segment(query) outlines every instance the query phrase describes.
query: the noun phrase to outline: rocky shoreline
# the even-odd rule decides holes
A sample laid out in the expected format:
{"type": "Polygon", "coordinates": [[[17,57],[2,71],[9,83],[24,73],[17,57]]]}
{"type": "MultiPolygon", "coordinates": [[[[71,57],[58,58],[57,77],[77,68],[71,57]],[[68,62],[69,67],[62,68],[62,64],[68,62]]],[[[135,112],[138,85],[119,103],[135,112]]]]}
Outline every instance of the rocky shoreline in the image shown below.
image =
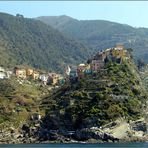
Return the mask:
{"type": "Polygon", "coordinates": [[[51,130],[45,129],[40,126],[40,121],[32,126],[25,124],[22,127],[19,131],[15,130],[16,129],[11,128],[11,130],[4,131],[2,130],[0,134],[0,143],[2,144],[6,144],[33,143],[93,143],[114,142],[144,142],[148,141],[148,137],[147,133],[146,122],[142,119],[129,123],[123,121],[118,122],[120,121],[113,122],[103,127],[97,127],[85,128],[74,131],[58,130],[51,130]]]}

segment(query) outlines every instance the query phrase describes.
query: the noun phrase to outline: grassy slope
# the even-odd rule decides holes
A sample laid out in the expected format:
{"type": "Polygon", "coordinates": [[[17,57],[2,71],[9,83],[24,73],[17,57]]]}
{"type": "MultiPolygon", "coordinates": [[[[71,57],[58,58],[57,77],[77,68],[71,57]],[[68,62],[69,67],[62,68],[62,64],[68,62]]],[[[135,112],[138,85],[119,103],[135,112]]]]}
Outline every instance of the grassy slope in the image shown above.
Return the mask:
{"type": "Polygon", "coordinates": [[[17,127],[15,128],[21,127],[22,123],[26,123],[30,116],[30,115],[36,112],[40,112],[38,105],[42,98],[44,94],[49,93],[49,92],[46,86],[43,86],[45,87],[39,85],[35,82],[30,82],[26,80],[22,83],[24,84],[20,84],[16,78],[12,78],[11,80],[0,80],[0,128],[6,127],[10,128],[11,127],[17,127]]]}

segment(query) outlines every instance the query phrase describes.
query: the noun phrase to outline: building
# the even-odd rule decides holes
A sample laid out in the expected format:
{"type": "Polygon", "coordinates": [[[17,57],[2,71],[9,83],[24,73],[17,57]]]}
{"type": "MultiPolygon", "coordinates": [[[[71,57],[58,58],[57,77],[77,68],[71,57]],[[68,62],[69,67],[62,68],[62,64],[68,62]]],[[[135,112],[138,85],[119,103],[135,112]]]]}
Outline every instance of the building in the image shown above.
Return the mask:
{"type": "Polygon", "coordinates": [[[61,76],[59,74],[53,73],[49,73],[48,82],[48,84],[57,85],[61,76]]]}
{"type": "Polygon", "coordinates": [[[4,72],[0,72],[0,79],[2,79],[6,78],[6,73],[4,72]]]}
{"type": "Polygon", "coordinates": [[[69,77],[70,82],[76,82],[78,80],[78,76],[77,67],[75,66],[74,65],[71,69],[69,77]]]}
{"type": "Polygon", "coordinates": [[[92,71],[97,71],[102,68],[104,67],[104,61],[100,60],[92,60],[91,64],[90,65],[92,71]]]}
{"type": "Polygon", "coordinates": [[[84,72],[85,75],[93,73],[92,72],[90,64],[86,64],[84,72]]]}
{"type": "Polygon", "coordinates": [[[80,64],[77,68],[78,79],[79,77],[80,79],[86,77],[84,76],[91,73],[91,69],[90,64],[80,64]]]}
{"type": "Polygon", "coordinates": [[[84,78],[84,73],[86,66],[85,64],[79,64],[79,66],[77,68],[77,72],[78,78],[81,78],[79,79],[84,78]]]}
{"type": "Polygon", "coordinates": [[[65,78],[61,76],[60,78],[59,76],[58,84],[60,85],[64,85],[65,83],[65,78]]]}
{"type": "Polygon", "coordinates": [[[29,68],[26,69],[26,74],[27,76],[31,76],[33,74],[34,70],[29,68]]]}
{"type": "Polygon", "coordinates": [[[39,76],[39,78],[43,83],[44,84],[46,85],[48,81],[48,76],[44,74],[43,74],[39,76]]]}
{"type": "Polygon", "coordinates": [[[6,77],[9,78],[13,75],[13,71],[9,71],[11,70],[7,71],[6,72],[6,77]]]}
{"type": "Polygon", "coordinates": [[[37,71],[33,71],[32,76],[33,79],[35,80],[39,79],[39,73],[37,71]]]}
{"type": "Polygon", "coordinates": [[[127,49],[126,51],[123,45],[124,44],[117,44],[116,47],[111,50],[111,54],[115,57],[119,58],[123,58],[127,56],[127,49]]]}
{"type": "Polygon", "coordinates": [[[20,69],[16,67],[15,66],[14,71],[15,75],[19,78],[26,78],[26,70],[24,69],[20,69]]]}

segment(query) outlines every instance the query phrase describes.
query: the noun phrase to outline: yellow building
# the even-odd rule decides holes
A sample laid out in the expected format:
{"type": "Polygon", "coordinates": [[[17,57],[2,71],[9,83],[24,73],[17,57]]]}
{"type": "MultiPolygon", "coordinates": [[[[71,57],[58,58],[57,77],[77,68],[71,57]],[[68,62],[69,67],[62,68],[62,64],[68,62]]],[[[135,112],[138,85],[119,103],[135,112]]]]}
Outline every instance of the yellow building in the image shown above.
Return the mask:
{"type": "Polygon", "coordinates": [[[14,70],[16,76],[20,78],[26,78],[26,70],[25,69],[21,69],[15,68],[15,72],[14,70]]]}
{"type": "Polygon", "coordinates": [[[114,57],[122,57],[120,58],[126,57],[127,53],[127,51],[123,49],[119,48],[114,48],[111,52],[114,57]]]}
{"type": "Polygon", "coordinates": [[[31,76],[33,74],[34,70],[32,69],[28,69],[30,68],[26,69],[26,74],[27,76],[31,76]]]}
{"type": "Polygon", "coordinates": [[[35,80],[39,78],[39,73],[35,71],[32,73],[32,78],[35,80]]]}

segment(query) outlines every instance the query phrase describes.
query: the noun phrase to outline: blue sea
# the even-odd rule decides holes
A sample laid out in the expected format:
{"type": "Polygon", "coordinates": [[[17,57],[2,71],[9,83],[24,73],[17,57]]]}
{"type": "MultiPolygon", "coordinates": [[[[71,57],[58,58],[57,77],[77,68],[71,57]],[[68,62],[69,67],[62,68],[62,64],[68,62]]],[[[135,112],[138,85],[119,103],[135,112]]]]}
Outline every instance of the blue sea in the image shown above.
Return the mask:
{"type": "Polygon", "coordinates": [[[148,144],[147,142],[143,143],[139,142],[134,142],[136,143],[108,143],[92,144],[0,144],[0,147],[5,148],[99,148],[97,147],[104,148],[148,148],[148,144]]]}

